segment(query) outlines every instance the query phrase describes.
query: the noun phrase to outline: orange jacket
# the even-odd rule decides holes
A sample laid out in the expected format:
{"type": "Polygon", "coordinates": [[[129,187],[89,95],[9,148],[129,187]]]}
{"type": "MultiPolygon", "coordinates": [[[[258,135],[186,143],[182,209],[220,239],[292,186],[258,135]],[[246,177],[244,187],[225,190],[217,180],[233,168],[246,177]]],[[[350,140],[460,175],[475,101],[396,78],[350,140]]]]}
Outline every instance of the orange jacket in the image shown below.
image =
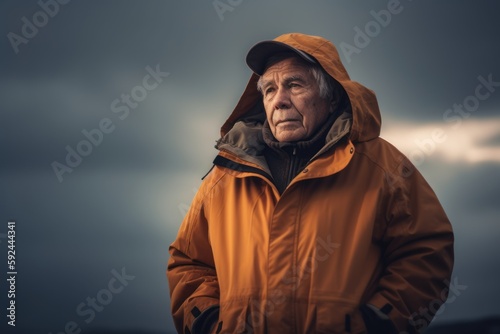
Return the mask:
{"type": "Polygon", "coordinates": [[[325,146],[292,181],[281,195],[273,184],[265,160],[261,154],[263,146],[261,131],[263,112],[260,93],[256,89],[257,76],[253,74],[239,102],[221,130],[222,137],[218,144],[220,152],[214,162],[215,166],[204,180],[180,228],[177,238],[171,246],[167,273],[170,287],[172,312],[178,333],[196,333],[208,317],[216,321],[214,332],[227,333],[365,333],[366,329],[360,308],[369,303],[391,319],[398,331],[417,332],[428,323],[415,320],[415,312],[431,303],[435,306],[444,302],[453,264],[453,234],[451,226],[434,192],[406,157],[393,146],[379,137],[381,118],[374,92],[349,79],[333,44],[321,38],[299,34],[287,34],[276,38],[315,57],[326,71],[343,86],[350,99],[352,113],[345,113],[338,118],[329,132],[325,146]]]}

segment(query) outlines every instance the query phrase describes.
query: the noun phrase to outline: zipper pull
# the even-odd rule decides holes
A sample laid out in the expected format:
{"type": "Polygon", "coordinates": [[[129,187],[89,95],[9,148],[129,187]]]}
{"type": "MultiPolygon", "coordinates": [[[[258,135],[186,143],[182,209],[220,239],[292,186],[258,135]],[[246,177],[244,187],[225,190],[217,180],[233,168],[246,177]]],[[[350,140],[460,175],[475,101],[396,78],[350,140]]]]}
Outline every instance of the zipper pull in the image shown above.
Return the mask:
{"type": "Polygon", "coordinates": [[[292,155],[295,156],[296,154],[297,147],[295,145],[293,149],[292,155]]]}

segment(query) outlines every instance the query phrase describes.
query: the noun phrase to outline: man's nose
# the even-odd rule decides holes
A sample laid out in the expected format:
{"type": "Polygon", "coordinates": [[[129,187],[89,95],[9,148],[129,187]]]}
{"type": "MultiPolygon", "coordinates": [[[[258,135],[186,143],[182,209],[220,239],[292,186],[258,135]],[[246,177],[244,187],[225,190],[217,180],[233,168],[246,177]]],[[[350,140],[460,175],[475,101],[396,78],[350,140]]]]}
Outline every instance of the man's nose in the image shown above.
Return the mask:
{"type": "Polygon", "coordinates": [[[287,109],[291,107],[290,99],[288,90],[283,88],[281,88],[276,92],[275,99],[275,109],[287,109]]]}

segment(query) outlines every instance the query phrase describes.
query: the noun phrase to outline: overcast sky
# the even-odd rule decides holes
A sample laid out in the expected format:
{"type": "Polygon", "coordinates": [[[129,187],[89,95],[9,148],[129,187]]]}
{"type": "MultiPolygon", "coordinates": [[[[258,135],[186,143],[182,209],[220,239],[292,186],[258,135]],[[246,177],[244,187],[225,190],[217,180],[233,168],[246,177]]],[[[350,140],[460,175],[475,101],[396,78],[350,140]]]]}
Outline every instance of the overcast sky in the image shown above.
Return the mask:
{"type": "MultiPolygon", "coordinates": [[[[456,239],[456,261],[453,279],[466,287],[454,301],[445,305],[435,322],[474,319],[499,313],[500,238],[500,46],[498,42],[500,2],[408,0],[394,1],[160,1],[73,1],[55,6],[52,0],[31,1],[0,1],[0,260],[5,264],[7,252],[7,220],[16,220],[17,290],[17,332],[9,328],[9,333],[59,333],[72,321],[85,332],[96,328],[119,329],[143,329],[173,334],[165,272],[169,247],[203,175],[207,172],[216,153],[213,147],[221,125],[238,100],[251,73],[243,61],[247,51],[255,43],[290,31],[323,36],[336,44],[350,76],[376,92],[383,117],[382,135],[411,158],[437,193],[454,227],[456,239]],[[98,298],[107,302],[93,311],[86,298],[98,298]],[[80,159],[70,156],[71,168],[67,162],[68,152],[79,149],[87,154],[80,159]],[[124,281],[122,290],[117,282],[112,293],[108,284],[119,275],[124,281]],[[81,144],[93,134],[94,145],[81,144]],[[125,100],[132,94],[138,102],[125,100]],[[384,15],[389,5],[392,15],[384,15]]],[[[1,326],[5,326],[5,268],[0,270],[1,326]]]]}

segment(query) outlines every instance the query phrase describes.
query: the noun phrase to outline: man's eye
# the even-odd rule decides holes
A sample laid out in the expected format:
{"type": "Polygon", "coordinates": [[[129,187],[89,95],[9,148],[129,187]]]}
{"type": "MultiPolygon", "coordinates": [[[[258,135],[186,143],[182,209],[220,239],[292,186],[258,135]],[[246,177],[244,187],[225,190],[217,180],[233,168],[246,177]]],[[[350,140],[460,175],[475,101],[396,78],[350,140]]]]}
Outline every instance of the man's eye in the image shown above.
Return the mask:
{"type": "Polygon", "coordinates": [[[289,86],[290,88],[299,87],[301,86],[297,83],[290,83],[289,86]]]}
{"type": "Polygon", "coordinates": [[[268,94],[274,91],[274,88],[270,88],[272,87],[268,88],[265,90],[265,94],[268,94]]]}

